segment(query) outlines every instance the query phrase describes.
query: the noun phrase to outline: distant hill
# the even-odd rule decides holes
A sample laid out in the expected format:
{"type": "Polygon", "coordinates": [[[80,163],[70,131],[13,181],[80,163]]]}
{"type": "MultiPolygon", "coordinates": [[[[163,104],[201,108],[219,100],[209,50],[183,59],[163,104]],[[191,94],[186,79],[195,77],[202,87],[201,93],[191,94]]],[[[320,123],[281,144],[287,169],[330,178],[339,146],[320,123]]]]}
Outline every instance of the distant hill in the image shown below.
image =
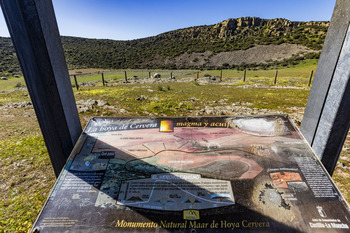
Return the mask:
{"type": "MultiPolygon", "coordinates": [[[[197,68],[221,68],[264,67],[273,64],[287,65],[292,64],[301,59],[318,57],[324,41],[329,24],[329,22],[295,22],[284,19],[264,19],[253,17],[246,17],[235,19],[229,19],[214,25],[206,25],[175,30],[151,37],[136,40],[124,41],[78,38],[80,37],[61,37],[69,69],[86,68],[101,68],[108,69],[131,68],[147,68],[151,69],[158,68],[176,69],[197,68]]],[[[0,71],[18,72],[19,68],[10,38],[0,38],[0,71]]]]}
{"type": "Polygon", "coordinates": [[[17,72],[20,70],[16,54],[15,55],[15,51],[13,47],[11,39],[9,38],[0,37],[0,72],[10,72],[12,73],[17,72]]]}

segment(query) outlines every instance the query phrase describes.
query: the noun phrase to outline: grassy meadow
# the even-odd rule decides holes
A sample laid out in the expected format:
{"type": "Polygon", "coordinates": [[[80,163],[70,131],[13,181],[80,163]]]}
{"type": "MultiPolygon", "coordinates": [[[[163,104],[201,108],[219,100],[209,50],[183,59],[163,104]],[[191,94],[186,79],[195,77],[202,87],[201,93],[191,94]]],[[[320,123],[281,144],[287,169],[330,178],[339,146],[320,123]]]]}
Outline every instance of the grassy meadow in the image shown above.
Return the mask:
{"type": "MultiPolygon", "coordinates": [[[[161,75],[161,77],[166,78],[175,77],[176,79],[180,78],[202,78],[206,76],[217,77],[221,77],[221,70],[151,70],[131,70],[127,69],[125,70],[118,70],[108,71],[98,70],[98,72],[94,72],[94,70],[90,70],[91,73],[82,73],[70,72],[76,75],[77,81],[79,83],[95,81],[101,81],[102,85],[102,72],[105,81],[112,81],[125,80],[125,71],[127,74],[127,80],[135,76],[139,78],[147,78],[151,75],[152,76],[157,73],[161,75]]],[[[278,68],[277,85],[307,86],[309,81],[310,75],[312,70],[315,71],[317,66],[317,60],[315,59],[301,61],[298,65],[291,67],[286,67],[278,68]]],[[[248,69],[246,72],[246,81],[252,82],[256,83],[256,82],[270,85],[274,83],[276,73],[276,69],[259,70],[253,69],[248,69]]],[[[244,74],[244,70],[222,70],[222,77],[235,81],[243,80],[244,74]]],[[[72,85],[76,85],[72,75],[71,74],[71,81],[72,85]]]]}
{"type": "MultiPolygon", "coordinates": [[[[108,102],[104,107],[95,105],[90,110],[79,114],[83,127],[92,116],[189,116],[200,115],[201,110],[206,107],[247,106],[255,111],[263,110],[270,111],[279,111],[292,114],[296,113],[301,114],[306,104],[309,92],[308,83],[311,70],[316,70],[316,60],[308,60],[294,67],[278,69],[277,85],[285,88],[275,88],[273,85],[275,70],[247,70],[246,77],[246,82],[243,82],[243,71],[231,70],[223,70],[223,81],[218,83],[180,82],[148,83],[144,84],[132,83],[118,83],[117,81],[124,79],[124,71],[104,71],[104,77],[108,84],[117,83],[113,85],[102,86],[101,73],[77,75],[79,83],[97,81],[96,86],[80,86],[79,90],[73,88],[76,101],[82,101],[90,99],[101,100],[108,102]],[[263,84],[255,88],[254,84],[263,84]]],[[[10,90],[24,85],[23,78],[16,78],[12,77],[7,80],[0,80],[0,108],[2,108],[0,115],[0,177],[2,181],[0,185],[0,232],[27,232],[35,220],[55,181],[55,177],[33,108],[30,106],[14,107],[8,103],[31,101],[27,91],[22,89],[10,90]]],[[[349,142],[344,148],[334,178],[347,200],[350,201],[350,192],[346,189],[350,182],[349,170],[350,162],[347,146],[349,142]]],[[[159,70],[151,73],[159,73],[164,77],[170,77],[170,71],[179,80],[190,77],[196,78],[198,71],[200,78],[206,76],[220,76],[220,70],[208,70],[204,71],[190,70],[171,71],[159,70]]],[[[144,70],[127,70],[128,76],[148,77],[150,71],[144,70]]]]}

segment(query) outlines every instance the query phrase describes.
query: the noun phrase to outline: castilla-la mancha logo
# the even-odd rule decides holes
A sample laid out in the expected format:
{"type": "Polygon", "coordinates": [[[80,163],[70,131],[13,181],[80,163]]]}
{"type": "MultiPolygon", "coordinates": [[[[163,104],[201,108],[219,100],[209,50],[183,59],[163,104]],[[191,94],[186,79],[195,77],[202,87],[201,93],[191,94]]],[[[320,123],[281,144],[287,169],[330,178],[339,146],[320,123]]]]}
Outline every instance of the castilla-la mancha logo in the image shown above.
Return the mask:
{"type": "Polygon", "coordinates": [[[199,211],[197,210],[184,210],[183,213],[183,218],[187,220],[196,220],[200,219],[199,211]]]}

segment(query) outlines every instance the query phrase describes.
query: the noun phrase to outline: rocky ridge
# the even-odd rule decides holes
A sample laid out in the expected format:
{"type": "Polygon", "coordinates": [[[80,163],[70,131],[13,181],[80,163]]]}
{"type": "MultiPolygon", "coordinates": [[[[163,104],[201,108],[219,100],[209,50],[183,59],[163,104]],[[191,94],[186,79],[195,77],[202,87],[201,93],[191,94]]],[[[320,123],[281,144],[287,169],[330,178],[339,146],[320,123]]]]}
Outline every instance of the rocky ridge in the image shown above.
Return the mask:
{"type": "MultiPolygon", "coordinates": [[[[224,65],[229,66],[252,63],[267,63],[314,54],[321,50],[329,24],[329,22],[295,22],[284,19],[263,19],[255,17],[244,17],[235,19],[229,19],[213,25],[207,25],[185,28],[163,33],[155,36],[127,41],[122,41],[95,39],[90,39],[75,37],[61,37],[69,69],[95,68],[112,69],[129,68],[133,69],[140,68],[155,69],[153,68],[176,69],[199,68],[216,68],[224,65]],[[256,60],[249,60],[250,54],[258,55],[273,49],[269,47],[251,51],[245,57],[235,53],[229,56],[224,52],[231,53],[237,51],[244,51],[260,46],[283,45],[287,46],[281,50],[286,51],[286,55],[282,54],[278,57],[273,57],[274,53],[270,53],[266,56],[256,60]],[[189,55],[190,60],[179,62],[189,55]],[[233,59],[239,57],[239,61],[233,59]],[[297,45],[298,49],[293,48],[297,45]]],[[[0,38],[0,72],[7,72],[14,73],[20,71],[10,38],[0,38]]]]}

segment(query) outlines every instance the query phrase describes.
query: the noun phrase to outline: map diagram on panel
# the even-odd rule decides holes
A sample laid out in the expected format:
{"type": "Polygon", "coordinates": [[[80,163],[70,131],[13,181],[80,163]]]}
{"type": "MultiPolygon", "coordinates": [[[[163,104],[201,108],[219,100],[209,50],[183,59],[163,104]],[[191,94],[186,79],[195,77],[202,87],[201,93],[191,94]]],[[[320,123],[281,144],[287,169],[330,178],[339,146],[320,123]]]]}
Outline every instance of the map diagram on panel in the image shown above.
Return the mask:
{"type": "MultiPolygon", "coordinates": [[[[173,132],[159,133],[159,129],[149,129],[118,132],[113,135],[109,134],[98,137],[97,141],[93,149],[93,153],[115,153],[115,157],[127,161],[124,165],[124,169],[130,171],[145,170],[148,165],[154,165],[167,171],[195,172],[196,173],[205,174],[222,179],[252,179],[260,173],[263,169],[253,160],[246,157],[245,155],[251,153],[244,146],[249,144],[252,136],[243,134],[233,129],[213,128],[176,128],[173,132]],[[232,147],[233,142],[240,145],[239,147],[232,147]]],[[[266,141],[267,139],[261,139],[266,141]]]]}
{"type": "MultiPolygon", "coordinates": [[[[284,125],[277,121],[267,121],[263,119],[250,119],[248,124],[242,120],[233,121],[232,124],[215,122],[215,127],[195,127],[204,125],[200,123],[193,123],[190,126],[168,120],[160,121],[156,128],[135,129],[131,130],[112,131],[96,134],[96,141],[91,152],[97,157],[96,162],[109,157],[109,162],[104,181],[95,204],[98,207],[116,206],[120,205],[146,209],[176,211],[187,209],[207,209],[232,205],[235,203],[230,180],[252,180],[264,170],[256,161],[257,157],[265,158],[275,153],[262,145],[272,143],[290,133],[284,125]],[[154,179],[155,174],[172,174],[170,179],[154,179]],[[187,177],[184,179],[175,179],[175,177],[187,177]],[[254,131],[249,127],[255,124],[254,131]],[[197,179],[189,179],[194,175],[197,179]]],[[[134,128],[133,124],[128,126],[134,128]]]]}
{"type": "Polygon", "coordinates": [[[180,211],[186,209],[205,209],[226,206],[234,204],[234,199],[230,182],[221,180],[201,178],[201,175],[182,173],[166,173],[154,175],[149,179],[143,179],[131,180],[122,182],[118,198],[118,203],[129,206],[150,209],[166,210],[175,211],[180,211]]]}

